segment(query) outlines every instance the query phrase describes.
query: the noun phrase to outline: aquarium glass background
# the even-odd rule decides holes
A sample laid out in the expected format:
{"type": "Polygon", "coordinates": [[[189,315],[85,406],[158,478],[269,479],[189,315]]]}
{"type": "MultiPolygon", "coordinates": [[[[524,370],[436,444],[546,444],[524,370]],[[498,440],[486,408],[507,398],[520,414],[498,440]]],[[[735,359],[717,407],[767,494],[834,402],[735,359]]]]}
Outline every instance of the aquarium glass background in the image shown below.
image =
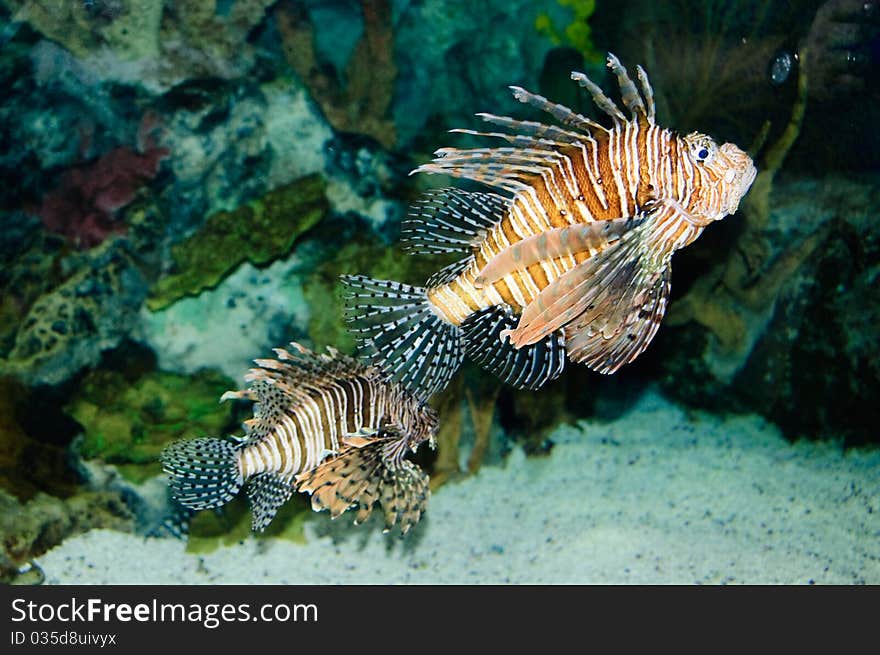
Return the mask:
{"type": "Polygon", "coordinates": [[[880,583],[880,339],[880,245],[876,209],[880,204],[880,4],[874,0],[668,0],[278,0],[0,0],[0,505],[0,579],[22,583],[880,583]],[[575,362],[540,389],[515,389],[467,358],[445,389],[427,400],[440,416],[435,449],[424,443],[406,457],[431,480],[426,514],[404,536],[396,525],[385,535],[381,510],[356,527],[351,510],[336,518],[312,510],[307,494],[293,494],[264,532],[253,534],[246,493],[217,510],[189,511],[172,500],[159,455],[174,440],[241,435],[255,408],[245,398],[219,402],[225,391],[246,388],[247,369],[291,342],[358,356],[356,338],[346,321],[340,275],[361,275],[419,286],[458,256],[407,254],[400,244],[401,225],[428,192],[450,186],[476,193],[486,188],[444,175],[410,174],[442,148],[499,147],[500,143],[449,129],[503,131],[475,115],[481,112],[576,129],[514,97],[517,86],[608,128],[613,121],[570,76],[582,71],[623,108],[617,77],[605,66],[611,52],[635,78],[640,64],[651,81],[658,125],[684,135],[699,131],[750,153],[758,174],[736,213],[716,222],[672,259],[671,294],[656,336],[638,358],[607,376],[575,362]]]}

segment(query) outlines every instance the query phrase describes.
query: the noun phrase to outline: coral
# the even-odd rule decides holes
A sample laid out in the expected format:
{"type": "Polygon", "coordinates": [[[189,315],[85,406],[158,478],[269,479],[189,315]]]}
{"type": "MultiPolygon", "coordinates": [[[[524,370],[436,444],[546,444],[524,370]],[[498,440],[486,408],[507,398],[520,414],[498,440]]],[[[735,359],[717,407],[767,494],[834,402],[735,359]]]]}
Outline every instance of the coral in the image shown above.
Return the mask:
{"type": "Polygon", "coordinates": [[[556,46],[565,45],[572,47],[580,53],[587,62],[594,63],[601,62],[605,56],[593,45],[592,32],[589,21],[596,9],[596,0],[557,0],[558,4],[571,10],[572,14],[572,21],[561,29],[555,24],[550,16],[546,13],[539,14],[535,21],[535,26],[538,32],[548,37],[556,46]]]}
{"type": "Polygon", "coordinates": [[[311,175],[270,192],[261,198],[245,204],[232,211],[222,211],[210,216],[199,230],[188,238],[172,247],[171,255],[173,261],[172,270],[152,287],[147,304],[152,311],[157,311],[184,297],[215,286],[236,267],[246,261],[260,266],[286,254],[300,236],[319,222],[327,212],[328,206],[325,194],[326,183],[320,175],[311,175]]]}
{"type": "Polygon", "coordinates": [[[162,10],[162,2],[141,1],[134,11],[121,11],[122,0],[116,0],[112,3],[56,2],[49,0],[8,0],[6,4],[15,12],[12,18],[13,22],[26,22],[50,39],[59,43],[79,57],[86,57],[111,42],[115,42],[117,52],[123,59],[158,53],[158,42],[156,38],[162,10]],[[87,4],[101,4],[95,11],[90,10],[87,4]],[[118,37],[124,34],[129,38],[120,43],[118,37]]]}
{"type": "Polygon", "coordinates": [[[460,464],[460,447],[464,424],[463,417],[462,399],[464,384],[462,375],[457,375],[442,393],[431,401],[439,416],[439,430],[436,437],[437,449],[437,456],[432,467],[430,479],[430,485],[433,490],[448,481],[462,476],[460,464]]]}
{"type": "Polygon", "coordinates": [[[467,462],[467,470],[469,474],[474,474],[479,470],[490,447],[491,433],[497,400],[502,386],[495,380],[490,379],[488,383],[480,385],[468,385],[465,389],[465,397],[474,432],[474,441],[467,462]]]}
{"type": "Polygon", "coordinates": [[[41,228],[36,220],[23,214],[3,216],[4,229],[0,235],[0,310],[0,358],[5,357],[13,347],[15,336],[24,317],[38,298],[60,283],[65,278],[61,269],[63,238],[48,234],[41,228]]]}
{"type": "Polygon", "coordinates": [[[102,352],[118,344],[133,328],[141,305],[146,295],[146,285],[132,258],[125,241],[117,239],[108,241],[69,263],[74,271],[65,280],[42,295],[32,305],[16,331],[14,344],[5,361],[0,359],[0,372],[11,374],[31,384],[59,384],[84,367],[97,363],[102,352]]]}
{"type": "Polygon", "coordinates": [[[98,76],[104,79],[140,84],[155,92],[162,92],[187,79],[215,77],[229,79],[243,76],[254,64],[254,48],[245,38],[262,19],[272,0],[238,0],[231,4],[220,1],[182,0],[166,3],[149,0],[105,0],[93,3],[59,2],[48,0],[7,0],[7,4],[16,12],[13,20],[28,23],[37,31],[70,51],[98,76]]]}
{"type": "Polygon", "coordinates": [[[119,495],[106,492],[84,492],[64,500],[42,493],[23,504],[0,489],[0,543],[2,547],[0,554],[0,582],[15,582],[19,572],[30,560],[57,545],[67,537],[98,528],[130,530],[131,518],[127,507],[119,495]]]}
{"type": "Polygon", "coordinates": [[[207,2],[203,0],[177,0],[163,15],[160,34],[161,57],[158,63],[160,70],[159,80],[170,82],[188,78],[215,77],[230,79],[244,75],[253,64],[254,48],[247,41],[247,35],[263,20],[266,10],[275,0],[237,0],[231,3],[218,0],[207,2]]]}
{"type": "Polygon", "coordinates": [[[749,193],[744,200],[740,212],[744,219],[744,229],[726,258],[695,283],[685,296],[671,306],[668,319],[669,326],[681,325],[694,320],[712,332],[716,378],[729,381],[748,356],[755,340],[760,334],[783,285],[806,260],[827,235],[827,227],[818,224],[813,233],[795,243],[790,243],[770,261],[773,250],[767,234],[772,183],[788,152],[800,133],[806,106],[808,86],[807,81],[806,50],[802,50],[798,84],[798,94],[788,123],[779,139],[766,150],[758,167],[760,171],[749,193]]]}
{"type": "Polygon", "coordinates": [[[125,226],[115,218],[116,212],[132,202],[138,190],[157,175],[161,161],[170,155],[170,151],[156,144],[151,134],[155,127],[156,116],[147,113],[141,121],[136,150],[126,147],[115,148],[104,154],[91,164],[72,167],[62,174],[58,186],[46,195],[36,213],[50,231],[64,235],[80,248],[89,248],[99,244],[111,234],[124,232],[125,226]]]}
{"type": "Polygon", "coordinates": [[[167,444],[175,439],[224,434],[232,420],[232,406],[228,403],[219,404],[219,396],[236,385],[224,376],[208,369],[193,375],[182,375],[164,372],[151,372],[130,381],[124,373],[112,370],[98,369],[89,373],[82,381],[75,395],[65,409],[83,428],[83,436],[76,444],[76,451],[86,460],[97,458],[116,465],[128,479],[138,482],[159,472],[158,455],[167,444]]]}
{"type": "Polygon", "coordinates": [[[338,131],[354,132],[371,136],[386,147],[392,147],[396,141],[395,124],[388,116],[397,72],[393,56],[393,38],[390,0],[363,0],[361,4],[363,15],[363,34],[349,60],[345,72],[328,72],[316,52],[314,27],[308,22],[303,5],[289,0],[278,4],[274,13],[285,56],[289,64],[308,88],[330,124],[338,131]]]}

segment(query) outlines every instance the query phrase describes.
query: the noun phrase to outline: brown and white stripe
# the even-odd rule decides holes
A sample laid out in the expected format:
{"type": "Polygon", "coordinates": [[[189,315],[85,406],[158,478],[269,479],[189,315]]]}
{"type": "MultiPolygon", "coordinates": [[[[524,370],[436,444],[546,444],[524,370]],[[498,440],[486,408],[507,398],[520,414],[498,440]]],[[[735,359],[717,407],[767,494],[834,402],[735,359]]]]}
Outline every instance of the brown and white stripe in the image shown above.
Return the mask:
{"type": "Polygon", "coordinates": [[[644,71],[637,66],[638,86],[613,54],[607,64],[616,77],[628,116],[585,75],[572,72],[572,78],[589,92],[596,106],[612,119],[609,128],[522,88],[511,87],[517,100],[551,114],[561,125],[556,126],[491,114],[478,114],[483,120],[507,131],[453,131],[507,141],[500,147],[437,150],[435,159],[414,171],[468,179],[492,188],[492,193],[442,189],[416,204],[403,228],[405,247],[415,254],[465,252],[465,258],[432,277],[424,288],[361,276],[344,276],[348,316],[363,348],[397,380],[425,398],[443,388],[461,363],[460,350],[514,386],[537,388],[562,372],[564,360],[583,361],[599,372],[610,373],[636,358],[648,345],[665,310],[672,253],[696,239],[708,223],[733,213],[756,175],[750,157],[733,144],[717,145],[710,137],[696,133],[683,136],[656,124],[653,92],[644,71]]]}
{"type": "MultiPolygon", "coordinates": [[[[260,473],[271,472],[291,481],[297,474],[315,468],[328,454],[338,452],[346,436],[374,433],[390,425],[397,423],[405,412],[401,406],[405,399],[383,379],[375,369],[367,369],[358,365],[355,370],[341,371],[325,377],[314,377],[305,382],[294,377],[289,383],[279,379],[276,360],[258,360],[258,364],[271,362],[273,369],[252,369],[249,379],[256,382],[269,380],[289,396],[289,404],[275,415],[261,419],[264,424],[258,438],[238,452],[239,467],[244,480],[260,473]]],[[[283,361],[290,354],[278,348],[279,358],[283,361]]]]}

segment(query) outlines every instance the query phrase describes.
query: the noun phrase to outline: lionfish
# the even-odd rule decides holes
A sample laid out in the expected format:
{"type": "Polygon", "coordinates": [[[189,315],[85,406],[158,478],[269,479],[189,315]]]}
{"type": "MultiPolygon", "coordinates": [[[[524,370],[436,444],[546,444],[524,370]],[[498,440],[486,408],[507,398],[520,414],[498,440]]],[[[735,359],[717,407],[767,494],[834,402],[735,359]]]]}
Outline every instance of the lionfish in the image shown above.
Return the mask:
{"type": "Polygon", "coordinates": [[[329,348],[329,354],[318,355],[293,342],[288,350],[277,347],[275,359],[259,359],[244,379],[251,384],[246,390],[225,392],[220,400],[243,399],[255,401],[252,418],[244,422],[245,436],[237,439],[205,438],[177,441],[166,448],[161,457],[174,499],[193,510],[217,508],[231,501],[244,486],[252,508],[254,531],[263,531],[294,491],[310,493],[313,510],[329,509],[334,519],[349,508],[357,507],[355,523],[361,523],[370,516],[374,503],[382,504],[386,531],[399,524],[403,533],[420,520],[429,498],[428,476],[405,456],[427,440],[433,446],[438,424],[436,412],[401,386],[388,380],[382,369],[364,365],[329,348]]]}
{"type": "Polygon", "coordinates": [[[656,124],[653,91],[643,68],[637,66],[638,88],[617,58],[609,53],[607,64],[617,79],[628,116],[583,73],[573,72],[571,78],[590,93],[596,106],[610,116],[613,126],[609,128],[520,87],[510,87],[516,100],[549,113],[561,126],[484,113],[476,116],[507,131],[451,130],[455,132],[507,141],[503,147],[437,150],[436,158],[414,170],[476,181],[503,193],[445,188],[430,192],[414,206],[403,226],[404,247],[415,254],[464,253],[464,258],[434,274],[423,288],[360,276],[345,276],[348,321],[373,360],[386,362],[394,379],[424,398],[444,388],[466,355],[514,387],[534,389],[561,375],[567,358],[609,375],[642,353],[655,335],[665,311],[670,290],[670,264],[673,253],[696,240],[707,225],[735,212],[757,173],[750,157],[731,142],[719,146],[711,137],[696,132],[683,136],[656,124]]]}

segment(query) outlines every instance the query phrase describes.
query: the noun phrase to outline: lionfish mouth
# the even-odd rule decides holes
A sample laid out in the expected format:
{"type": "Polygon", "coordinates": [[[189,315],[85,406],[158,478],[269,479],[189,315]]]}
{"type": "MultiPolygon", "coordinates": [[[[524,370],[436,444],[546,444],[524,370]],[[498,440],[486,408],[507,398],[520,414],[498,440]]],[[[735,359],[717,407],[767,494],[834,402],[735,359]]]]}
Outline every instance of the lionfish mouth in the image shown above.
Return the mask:
{"type": "Polygon", "coordinates": [[[728,212],[730,214],[734,213],[738,208],[741,201],[745,196],[756,178],[757,170],[755,166],[750,162],[747,168],[741,173],[738,186],[738,191],[735,195],[728,212]]]}

